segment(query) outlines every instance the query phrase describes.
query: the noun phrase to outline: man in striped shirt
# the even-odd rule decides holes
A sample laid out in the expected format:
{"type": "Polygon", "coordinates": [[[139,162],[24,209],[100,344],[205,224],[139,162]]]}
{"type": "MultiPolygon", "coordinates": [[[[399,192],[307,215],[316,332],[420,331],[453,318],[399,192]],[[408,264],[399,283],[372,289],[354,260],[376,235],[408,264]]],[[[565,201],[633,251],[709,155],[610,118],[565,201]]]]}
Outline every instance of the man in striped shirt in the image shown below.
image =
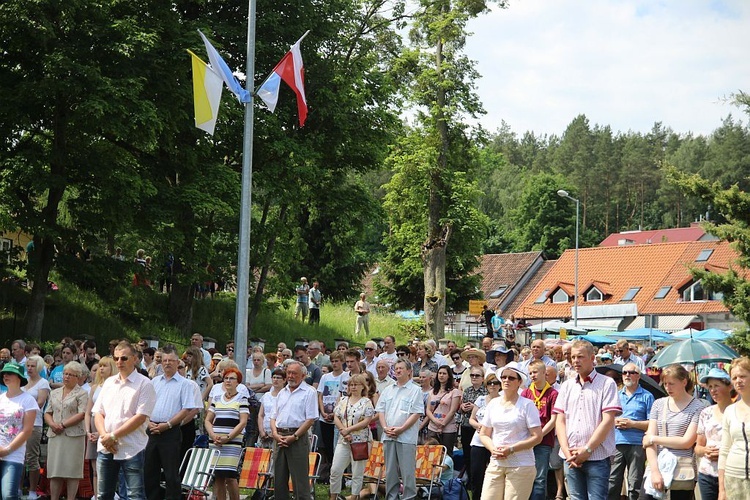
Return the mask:
{"type": "Polygon", "coordinates": [[[557,415],[556,432],[560,445],[560,455],[565,461],[565,470],[568,481],[570,500],[606,499],[608,492],[608,482],[611,468],[610,459],[616,452],[614,427],[615,417],[623,412],[614,380],[596,372],[594,367],[595,349],[591,343],[578,339],[571,344],[571,363],[578,376],[563,382],[552,412],[557,415]]]}

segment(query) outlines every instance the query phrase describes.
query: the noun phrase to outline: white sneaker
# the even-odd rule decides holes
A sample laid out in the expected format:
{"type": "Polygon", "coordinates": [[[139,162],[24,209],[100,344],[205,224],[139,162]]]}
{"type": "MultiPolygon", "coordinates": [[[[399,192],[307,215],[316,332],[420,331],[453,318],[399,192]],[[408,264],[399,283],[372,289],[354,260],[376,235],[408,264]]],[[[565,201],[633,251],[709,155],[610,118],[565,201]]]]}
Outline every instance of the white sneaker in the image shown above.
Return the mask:
{"type": "Polygon", "coordinates": [[[37,500],[38,498],[38,494],[34,491],[30,491],[28,494],[28,500],[37,500]]]}

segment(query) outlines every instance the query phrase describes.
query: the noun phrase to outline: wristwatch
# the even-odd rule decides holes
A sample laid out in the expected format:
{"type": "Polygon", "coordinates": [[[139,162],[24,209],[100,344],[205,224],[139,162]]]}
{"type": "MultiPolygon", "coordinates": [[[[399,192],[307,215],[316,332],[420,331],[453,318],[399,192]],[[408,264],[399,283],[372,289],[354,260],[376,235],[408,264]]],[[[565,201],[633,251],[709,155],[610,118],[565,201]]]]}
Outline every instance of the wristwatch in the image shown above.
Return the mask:
{"type": "Polygon", "coordinates": [[[593,450],[588,446],[586,446],[585,450],[588,454],[592,454],[593,452],[593,450]]]}

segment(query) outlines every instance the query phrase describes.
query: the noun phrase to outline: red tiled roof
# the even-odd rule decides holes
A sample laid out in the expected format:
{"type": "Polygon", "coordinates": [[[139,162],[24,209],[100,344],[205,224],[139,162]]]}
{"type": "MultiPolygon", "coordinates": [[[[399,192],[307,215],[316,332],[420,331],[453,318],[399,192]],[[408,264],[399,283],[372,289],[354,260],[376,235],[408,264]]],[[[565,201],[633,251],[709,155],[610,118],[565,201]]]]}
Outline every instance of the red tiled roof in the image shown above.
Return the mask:
{"type": "Polygon", "coordinates": [[[541,258],[541,252],[525,252],[521,253],[495,254],[486,254],[482,256],[479,271],[482,275],[482,282],[480,286],[484,299],[488,301],[488,308],[495,309],[504,300],[537,260],[541,258]],[[502,286],[508,287],[498,298],[490,298],[491,294],[502,286]]]}
{"type": "Polygon", "coordinates": [[[628,231],[610,234],[598,246],[625,246],[619,244],[620,240],[628,240],[628,245],[649,244],[653,244],[675,242],[698,241],[706,234],[702,227],[677,228],[639,231],[628,231]]]}
{"type": "MultiPolygon", "coordinates": [[[[737,255],[727,242],[711,241],[699,241],[643,245],[599,247],[580,249],[579,258],[579,283],[587,284],[598,281],[608,283],[610,296],[605,296],[603,301],[587,305],[583,295],[584,289],[579,287],[579,307],[590,305],[608,305],[637,303],[638,314],[681,315],[728,311],[720,301],[682,302],[676,287],[690,279],[689,266],[706,268],[711,266],[722,267],[730,266],[737,259],[737,255]],[[633,287],[641,287],[633,301],[621,302],[622,297],[633,287]],[[653,297],[659,289],[668,285],[673,287],[664,299],[657,300],[653,297]],[[714,249],[707,262],[694,262],[703,249],[714,249]]],[[[544,290],[553,291],[559,284],[574,282],[575,250],[566,250],[548,272],[512,311],[517,318],[527,317],[564,318],[571,316],[574,303],[552,304],[550,298],[541,304],[534,303],[544,290]]]]}
{"type": "MultiPolygon", "coordinates": [[[[533,277],[520,288],[515,298],[503,308],[501,312],[505,317],[509,317],[510,313],[518,309],[528,295],[531,290],[535,287],[539,280],[543,279],[546,274],[552,269],[556,261],[554,260],[548,260],[543,262],[536,272],[535,276],[533,277]]],[[[528,312],[532,310],[531,309],[526,311],[528,312]]]]}

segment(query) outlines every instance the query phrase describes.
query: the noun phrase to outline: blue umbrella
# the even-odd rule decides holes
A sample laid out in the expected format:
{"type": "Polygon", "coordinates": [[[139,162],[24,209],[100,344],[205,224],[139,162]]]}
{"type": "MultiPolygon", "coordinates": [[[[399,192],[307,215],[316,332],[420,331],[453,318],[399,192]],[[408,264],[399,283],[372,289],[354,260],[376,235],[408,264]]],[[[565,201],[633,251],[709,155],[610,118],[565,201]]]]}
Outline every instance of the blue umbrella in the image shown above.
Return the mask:
{"type": "Polygon", "coordinates": [[[589,342],[594,345],[606,345],[615,344],[617,341],[617,339],[609,337],[604,336],[588,335],[583,335],[579,336],[576,336],[574,340],[578,339],[590,341],[589,342]]]}
{"type": "Polygon", "coordinates": [[[723,331],[716,328],[708,328],[710,329],[703,330],[693,334],[691,338],[702,340],[708,340],[723,341],[730,335],[723,331]]]}

